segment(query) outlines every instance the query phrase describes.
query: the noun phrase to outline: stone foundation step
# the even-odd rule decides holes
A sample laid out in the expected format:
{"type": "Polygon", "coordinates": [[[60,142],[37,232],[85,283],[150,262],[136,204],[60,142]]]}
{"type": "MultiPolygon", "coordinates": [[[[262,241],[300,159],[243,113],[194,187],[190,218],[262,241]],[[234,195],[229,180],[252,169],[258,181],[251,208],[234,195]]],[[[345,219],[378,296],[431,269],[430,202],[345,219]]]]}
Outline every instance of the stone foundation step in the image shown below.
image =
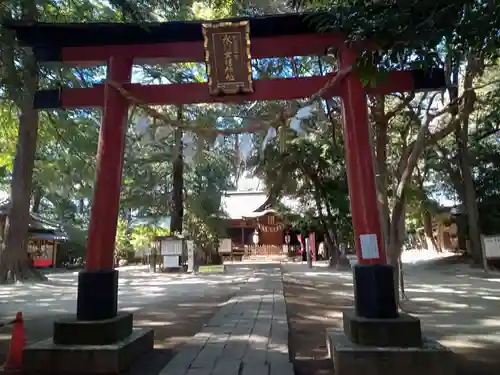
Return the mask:
{"type": "Polygon", "coordinates": [[[243,261],[247,260],[254,261],[283,261],[287,259],[287,255],[244,255],[242,259],[243,261]]]}

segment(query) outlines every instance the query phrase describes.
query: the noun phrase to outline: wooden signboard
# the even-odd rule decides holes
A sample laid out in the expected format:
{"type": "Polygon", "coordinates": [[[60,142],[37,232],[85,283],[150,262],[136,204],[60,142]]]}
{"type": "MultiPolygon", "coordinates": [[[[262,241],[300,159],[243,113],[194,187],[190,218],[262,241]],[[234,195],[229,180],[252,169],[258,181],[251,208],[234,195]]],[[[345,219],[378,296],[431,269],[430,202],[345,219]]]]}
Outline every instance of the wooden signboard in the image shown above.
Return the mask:
{"type": "Polygon", "coordinates": [[[211,23],[203,25],[203,30],[205,54],[205,58],[207,66],[208,84],[211,95],[232,95],[240,93],[248,93],[253,92],[249,29],[249,25],[248,21],[241,21],[232,23],[228,22],[213,24],[211,23]]]}

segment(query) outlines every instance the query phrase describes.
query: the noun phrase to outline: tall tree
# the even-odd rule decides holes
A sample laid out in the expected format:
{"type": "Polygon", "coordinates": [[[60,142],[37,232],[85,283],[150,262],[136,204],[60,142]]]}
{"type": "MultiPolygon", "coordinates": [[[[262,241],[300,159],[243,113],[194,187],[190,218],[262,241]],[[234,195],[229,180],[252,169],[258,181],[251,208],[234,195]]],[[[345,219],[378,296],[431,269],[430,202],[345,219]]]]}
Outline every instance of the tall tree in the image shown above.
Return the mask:
{"type": "MultiPolygon", "coordinates": [[[[34,95],[38,87],[38,67],[32,51],[26,50],[18,57],[19,50],[15,46],[14,38],[11,32],[3,30],[1,39],[7,39],[2,45],[2,74],[15,81],[5,86],[10,101],[16,104],[19,109],[19,127],[16,154],[13,164],[10,205],[6,239],[6,248],[0,253],[0,283],[15,282],[37,275],[28,264],[28,260],[26,251],[29,220],[30,201],[32,186],[32,177],[37,143],[38,121],[38,113],[33,107],[34,95]],[[17,61],[21,61],[22,69],[17,68],[17,61]]],[[[29,22],[37,21],[38,11],[36,1],[32,0],[22,0],[19,5],[19,9],[0,8],[2,12],[0,20],[9,20],[16,11],[20,12],[22,20],[29,22]]]]}

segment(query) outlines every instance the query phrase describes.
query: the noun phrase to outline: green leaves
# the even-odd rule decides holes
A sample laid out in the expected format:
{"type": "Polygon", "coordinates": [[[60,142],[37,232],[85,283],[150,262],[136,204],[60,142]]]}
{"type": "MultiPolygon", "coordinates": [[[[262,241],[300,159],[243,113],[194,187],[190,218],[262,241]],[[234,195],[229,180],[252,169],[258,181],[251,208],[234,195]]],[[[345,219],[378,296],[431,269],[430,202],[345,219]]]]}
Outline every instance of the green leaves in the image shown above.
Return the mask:
{"type": "Polygon", "coordinates": [[[316,26],[319,32],[338,32],[346,36],[348,42],[369,42],[378,49],[365,54],[360,58],[362,62],[358,67],[363,73],[366,84],[376,76],[375,72],[382,68],[427,67],[444,66],[444,61],[439,49],[445,39],[453,52],[464,55],[473,52],[487,59],[495,59],[498,55],[500,39],[500,3],[493,1],[475,1],[465,0],[454,2],[443,0],[425,0],[417,2],[368,2],[361,0],[316,0],[302,1],[291,1],[296,6],[317,11],[319,9],[325,12],[308,15],[307,19],[316,26]],[[370,72],[369,65],[373,67],[370,72]]]}

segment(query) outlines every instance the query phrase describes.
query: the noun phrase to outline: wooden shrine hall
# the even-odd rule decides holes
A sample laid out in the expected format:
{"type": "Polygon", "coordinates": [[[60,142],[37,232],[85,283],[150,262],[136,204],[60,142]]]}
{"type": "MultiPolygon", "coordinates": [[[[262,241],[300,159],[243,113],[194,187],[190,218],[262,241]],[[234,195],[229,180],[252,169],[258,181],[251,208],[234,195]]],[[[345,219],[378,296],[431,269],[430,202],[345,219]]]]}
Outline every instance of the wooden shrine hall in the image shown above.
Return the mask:
{"type": "Polygon", "coordinates": [[[263,191],[230,191],[223,197],[222,204],[227,216],[225,223],[227,237],[231,239],[233,249],[236,253],[241,252],[246,255],[278,256],[288,253],[290,249],[288,246],[298,245],[296,231],[283,222],[281,215],[276,211],[271,208],[264,208],[269,196],[263,191]]]}

